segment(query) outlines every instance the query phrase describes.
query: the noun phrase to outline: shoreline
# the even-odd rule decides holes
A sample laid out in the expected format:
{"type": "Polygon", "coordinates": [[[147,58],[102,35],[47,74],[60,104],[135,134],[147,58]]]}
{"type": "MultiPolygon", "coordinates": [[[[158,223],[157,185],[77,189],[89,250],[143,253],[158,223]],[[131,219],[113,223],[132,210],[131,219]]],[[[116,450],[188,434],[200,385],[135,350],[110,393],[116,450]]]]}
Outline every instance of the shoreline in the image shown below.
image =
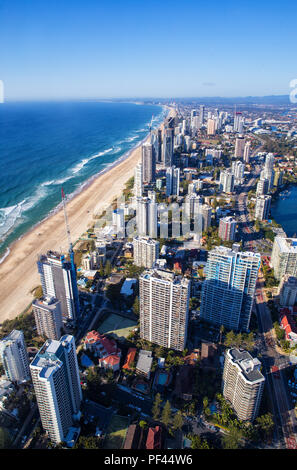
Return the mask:
{"type": "MultiPolygon", "coordinates": [[[[104,174],[118,165],[123,161],[129,158],[132,153],[147,140],[149,133],[143,139],[113,162],[107,164],[105,168],[94,174],[88,177],[84,182],[80,183],[78,187],[72,192],[65,197],[68,204],[72,199],[78,195],[87,188],[96,179],[100,176],[104,174]]],[[[47,215],[43,216],[41,220],[38,221],[16,239],[12,240],[6,248],[4,248],[4,251],[0,252],[0,268],[10,254],[15,244],[36,228],[50,217],[60,211],[62,207],[62,202],[60,202],[49,211],[47,215]]],[[[160,107],[168,111],[160,123],[155,129],[160,128],[171,111],[172,107],[165,105],[161,105],[160,107]]]]}
{"type": "MultiPolygon", "coordinates": [[[[24,310],[33,299],[31,292],[40,283],[36,263],[38,255],[50,249],[65,252],[67,248],[67,237],[62,206],[61,202],[44,218],[8,247],[9,252],[0,265],[0,289],[1,293],[0,312],[0,324],[6,319],[14,318],[24,310]]],[[[150,133],[145,138],[112,164],[91,177],[67,198],[67,210],[72,239],[74,243],[87,229],[94,221],[94,215],[99,215],[122,191],[128,179],[134,175],[134,169],[141,156],[141,145],[148,140],[150,133]]],[[[175,112],[174,108],[168,107],[168,112],[162,121],[156,129],[163,127],[166,118],[175,112]]]]}

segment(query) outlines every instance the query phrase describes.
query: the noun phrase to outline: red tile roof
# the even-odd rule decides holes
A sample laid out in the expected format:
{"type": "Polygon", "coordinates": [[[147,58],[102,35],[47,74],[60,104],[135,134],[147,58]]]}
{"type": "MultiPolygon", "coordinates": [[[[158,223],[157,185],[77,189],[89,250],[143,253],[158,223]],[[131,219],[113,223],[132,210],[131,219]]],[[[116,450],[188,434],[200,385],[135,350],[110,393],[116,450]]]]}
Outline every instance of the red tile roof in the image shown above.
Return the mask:
{"type": "Polygon", "coordinates": [[[160,426],[156,426],[155,428],[149,428],[149,429],[146,442],[146,449],[161,449],[161,431],[162,431],[160,426]]]}
{"type": "Polygon", "coordinates": [[[137,349],[135,348],[129,348],[127,355],[126,360],[123,366],[123,369],[130,369],[132,363],[134,362],[136,354],[137,349]]]}

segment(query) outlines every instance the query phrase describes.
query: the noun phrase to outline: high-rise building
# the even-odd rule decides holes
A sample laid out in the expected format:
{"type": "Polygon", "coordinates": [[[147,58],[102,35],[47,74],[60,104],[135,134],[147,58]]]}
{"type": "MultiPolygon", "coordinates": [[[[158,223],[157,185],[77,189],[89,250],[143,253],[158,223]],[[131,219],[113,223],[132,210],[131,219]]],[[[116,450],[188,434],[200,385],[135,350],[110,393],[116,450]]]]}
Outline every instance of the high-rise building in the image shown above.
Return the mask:
{"type": "Polygon", "coordinates": [[[207,125],[207,134],[210,135],[214,135],[216,132],[216,123],[215,119],[211,119],[213,118],[209,119],[208,118],[207,125]]]}
{"type": "Polygon", "coordinates": [[[23,332],[18,330],[13,330],[9,335],[0,340],[0,362],[4,369],[6,376],[10,381],[20,383],[30,380],[30,376],[29,363],[23,332]]]}
{"type": "Polygon", "coordinates": [[[260,196],[264,195],[268,193],[269,184],[269,180],[264,178],[265,177],[260,177],[260,178],[257,184],[256,195],[257,197],[260,196]]]}
{"type": "Polygon", "coordinates": [[[187,333],[190,291],[190,281],[185,278],[182,279],[176,276],[172,272],[158,269],[144,271],[139,279],[140,287],[140,337],[146,340],[164,347],[176,350],[181,351],[185,348],[187,339],[187,333]]]}
{"type": "Polygon", "coordinates": [[[234,252],[232,249],[221,246],[210,251],[205,269],[206,279],[203,284],[201,299],[200,316],[205,320],[219,326],[223,325],[230,329],[238,331],[248,331],[256,284],[261,258],[260,254],[248,252],[234,252]]]}
{"type": "Polygon", "coordinates": [[[225,241],[233,241],[235,240],[236,228],[236,220],[231,217],[232,216],[226,216],[228,217],[221,218],[219,224],[219,229],[218,234],[221,239],[225,241]]]}
{"type": "Polygon", "coordinates": [[[76,267],[73,261],[69,262],[65,261],[65,256],[53,251],[48,251],[46,255],[41,255],[38,260],[37,264],[42,286],[44,296],[49,297],[53,297],[61,302],[61,306],[63,321],[71,320],[75,322],[79,314],[79,308],[78,293],[76,275],[76,267]]]}
{"type": "Polygon", "coordinates": [[[234,184],[236,185],[243,184],[244,176],[245,164],[243,163],[239,160],[236,160],[232,162],[232,172],[234,176],[234,184]]]}
{"type": "Polygon", "coordinates": [[[75,422],[79,418],[82,395],[76,351],[75,342],[73,336],[66,335],[61,337],[60,341],[50,339],[46,341],[35,357],[30,365],[31,374],[42,424],[50,439],[55,443],[59,443],[65,440],[69,429],[75,422]]]}
{"type": "Polygon", "coordinates": [[[294,306],[297,300],[297,278],[286,274],[281,280],[280,284],[279,285],[279,302],[281,306],[294,306]]]}
{"type": "Polygon", "coordinates": [[[179,196],[180,178],[180,169],[174,166],[167,168],[166,173],[166,196],[175,195],[179,196]]]}
{"type": "Polygon", "coordinates": [[[245,139],[244,136],[239,136],[236,138],[235,149],[235,154],[234,154],[236,158],[243,158],[244,154],[245,143],[245,139]]]}
{"type": "Polygon", "coordinates": [[[134,178],[134,194],[136,198],[142,197],[143,193],[143,168],[141,163],[140,163],[135,167],[134,178]]]}
{"type": "Polygon", "coordinates": [[[228,170],[221,171],[220,176],[220,180],[219,189],[224,192],[227,193],[232,193],[234,190],[234,175],[230,169],[226,169],[228,170]]]}
{"type": "Polygon", "coordinates": [[[137,198],[136,220],[137,226],[137,234],[141,236],[149,236],[152,238],[157,238],[158,216],[158,205],[155,200],[148,197],[137,198]]]}
{"type": "Polygon", "coordinates": [[[292,276],[297,277],[297,238],[288,238],[277,236],[275,236],[271,257],[271,263],[274,269],[274,275],[276,279],[280,280],[284,275],[288,274],[292,276]]]}
{"type": "Polygon", "coordinates": [[[252,421],[256,418],[258,414],[265,383],[265,378],[261,372],[261,363],[257,358],[253,358],[247,351],[240,350],[233,348],[225,352],[225,359],[223,375],[223,395],[232,405],[239,419],[243,421],[252,421]]]}
{"type": "Polygon", "coordinates": [[[143,178],[143,182],[147,183],[151,183],[155,181],[156,165],[156,158],[154,149],[152,144],[150,143],[144,143],[142,146],[142,158],[143,178]]]}
{"type": "Polygon", "coordinates": [[[267,220],[269,215],[270,210],[271,196],[269,195],[260,195],[262,196],[257,196],[256,200],[255,213],[255,219],[258,220],[262,221],[263,220],[267,220]]]}
{"type": "Polygon", "coordinates": [[[274,178],[273,185],[277,187],[281,186],[283,183],[283,171],[279,171],[279,170],[274,172],[274,178]]]}
{"type": "Polygon", "coordinates": [[[154,264],[159,257],[159,243],[158,241],[148,237],[140,237],[138,236],[133,238],[133,250],[134,264],[141,267],[142,266],[146,268],[152,268],[154,264]]]}
{"type": "Polygon", "coordinates": [[[59,340],[61,336],[61,331],[63,326],[62,321],[61,302],[54,298],[44,297],[40,299],[35,299],[32,304],[33,308],[33,312],[38,335],[51,339],[59,340]]]}
{"type": "Polygon", "coordinates": [[[162,160],[165,167],[169,167],[172,166],[173,162],[173,158],[174,138],[174,129],[168,128],[164,128],[163,137],[163,145],[162,149],[163,151],[162,156],[162,160]]]}
{"type": "Polygon", "coordinates": [[[124,238],[125,236],[125,219],[124,210],[119,208],[112,211],[112,224],[114,228],[115,234],[116,234],[118,238],[124,238]]]}
{"type": "Polygon", "coordinates": [[[269,186],[268,190],[270,191],[272,189],[274,180],[274,169],[273,171],[274,163],[274,157],[273,153],[268,153],[266,156],[264,168],[263,173],[263,177],[269,181],[269,186]]]}
{"type": "Polygon", "coordinates": [[[204,105],[200,105],[199,123],[200,129],[203,126],[205,117],[205,107],[204,105]]]}
{"type": "Polygon", "coordinates": [[[243,127],[244,119],[241,112],[236,112],[234,116],[234,132],[242,133],[243,131],[243,127]]]}
{"type": "Polygon", "coordinates": [[[248,164],[250,160],[250,149],[251,143],[252,142],[248,141],[245,143],[243,157],[244,162],[248,164]]]}

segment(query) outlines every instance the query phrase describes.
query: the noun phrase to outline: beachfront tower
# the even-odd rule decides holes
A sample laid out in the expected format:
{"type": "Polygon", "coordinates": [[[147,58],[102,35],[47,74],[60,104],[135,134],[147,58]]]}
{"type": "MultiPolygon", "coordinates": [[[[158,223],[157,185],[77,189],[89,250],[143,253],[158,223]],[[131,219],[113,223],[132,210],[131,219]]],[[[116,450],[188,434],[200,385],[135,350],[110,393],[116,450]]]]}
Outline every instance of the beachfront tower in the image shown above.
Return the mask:
{"type": "Polygon", "coordinates": [[[82,395],[75,344],[73,336],[66,335],[61,337],[60,341],[52,340],[47,340],[35,357],[30,365],[31,374],[42,424],[52,442],[58,443],[65,441],[69,428],[80,418],[80,407],[82,399],[82,395]]]}
{"type": "Polygon", "coordinates": [[[19,383],[30,380],[30,376],[29,363],[23,332],[18,330],[13,330],[9,335],[3,338],[0,342],[0,362],[4,369],[6,377],[11,381],[19,383]]]}
{"type": "Polygon", "coordinates": [[[37,264],[44,296],[47,297],[53,297],[61,302],[62,317],[64,322],[71,320],[75,322],[79,315],[79,310],[77,306],[75,293],[77,293],[76,271],[73,259],[70,262],[65,260],[65,256],[53,251],[48,251],[46,255],[41,255],[38,260],[37,264]]]}

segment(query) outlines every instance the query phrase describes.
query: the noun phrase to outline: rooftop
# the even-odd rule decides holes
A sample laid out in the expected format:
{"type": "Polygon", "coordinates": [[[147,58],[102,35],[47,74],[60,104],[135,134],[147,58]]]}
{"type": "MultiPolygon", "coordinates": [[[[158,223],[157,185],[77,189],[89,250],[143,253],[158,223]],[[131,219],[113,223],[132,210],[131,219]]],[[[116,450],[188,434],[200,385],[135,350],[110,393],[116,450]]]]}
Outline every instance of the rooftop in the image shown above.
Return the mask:
{"type": "Polygon", "coordinates": [[[266,380],[260,371],[261,363],[258,358],[253,358],[247,351],[234,348],[228,350],[227,354],[231,357],[232,361],[239,366],[240,369],[243,376],[251,383],[259,381],[266,380]]]}

